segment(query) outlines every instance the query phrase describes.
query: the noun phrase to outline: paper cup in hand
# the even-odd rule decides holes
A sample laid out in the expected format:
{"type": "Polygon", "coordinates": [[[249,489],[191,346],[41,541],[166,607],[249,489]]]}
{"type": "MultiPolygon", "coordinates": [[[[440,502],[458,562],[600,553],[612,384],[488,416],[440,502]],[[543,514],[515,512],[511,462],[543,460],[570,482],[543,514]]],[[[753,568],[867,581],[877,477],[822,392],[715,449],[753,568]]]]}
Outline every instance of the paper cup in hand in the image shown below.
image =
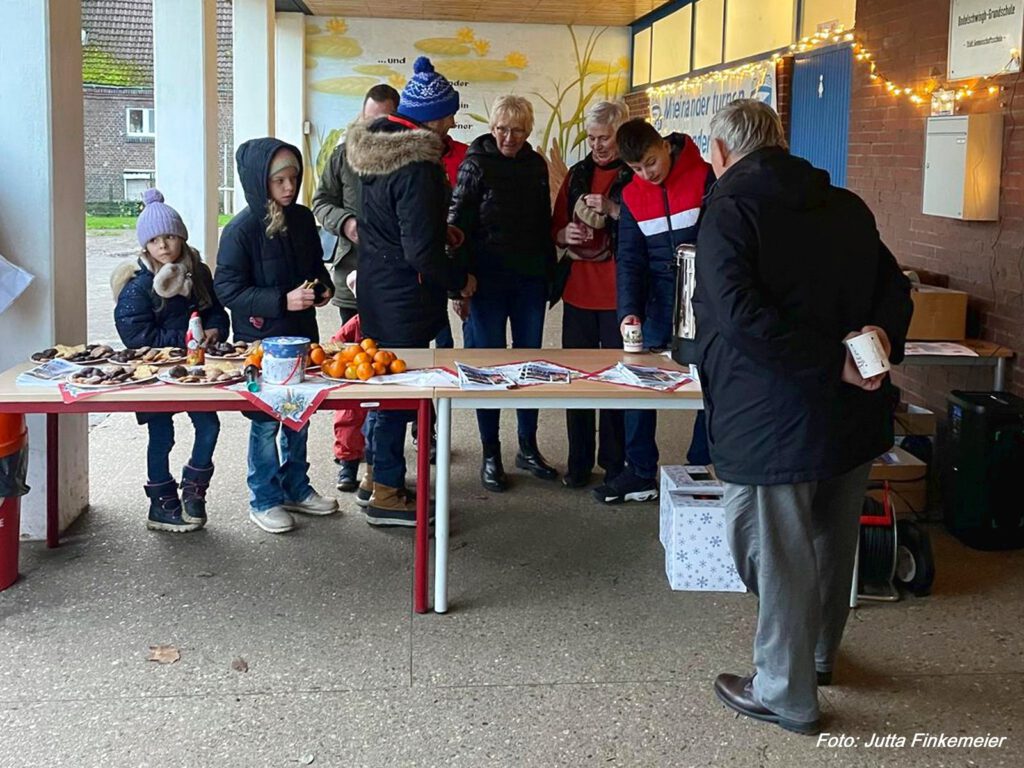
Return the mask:
{"type": "Polygon", "coordinates": [[[891,367],[880,339],[876,331],[869,331],[844,342],[851,354],[861,376],[865,379],[869,379],[889,371],[891,367]]]}
{"type": "Polygon", "coordinates": [[[623,339],[623,350],[628,353],[639,353],[643,352],[643,342],[642,329],[640,323],[624,323],[621,327],[623,339]]]}

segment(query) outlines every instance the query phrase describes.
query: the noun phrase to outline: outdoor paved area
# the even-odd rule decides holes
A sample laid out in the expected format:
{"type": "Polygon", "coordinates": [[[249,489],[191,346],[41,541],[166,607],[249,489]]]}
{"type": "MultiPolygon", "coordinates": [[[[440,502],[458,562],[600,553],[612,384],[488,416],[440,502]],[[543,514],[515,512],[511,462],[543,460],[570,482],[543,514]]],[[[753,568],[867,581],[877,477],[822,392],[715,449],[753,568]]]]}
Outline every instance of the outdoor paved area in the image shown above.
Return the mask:
{"type": "MultiPolygon", "coordinates": [[[[1019,766],[1024,764],[1024,552],[984,553],[968,550],[931,525],[939,568],[933,596],[862,607],[852,616],[834,687],[821,691],[826,731],[856,737],[858,748],[818,748],[815,741],[731,715],[715,699],[710,683],[719,671],[747,672],[757,601],[746,595],[672,592],[665,581],[656,505],[603,508],[588,495],[510,471],[515,486],[503,496],[482,492],[477,478],[479,451],[473,414],[455,412],[450,614],[418,616],[411,611],[412,532],[372,530],[348,496],[340,516],[306,519],[293,534],[270,537],[248,522],[244,480],[247,422],[237,414],[224,414],[207,529],[190,535],[147,532],[142,488],[145,433],[128,414],[113,415],[94,427],[91,440],[90,511],[71,528],[59,549],[22,545],[20,582],[0,597],[0,767],[30,766],[472,766],[1019,766]],[[871,734],[911,737],[916,733],[1008,736],[1002,749],[867,749],[871,734]],[[146,661],[150,645],[175,645],[181,660],[167,665],[146,661]]],[[[310,443],[313,485],[325,492],[333,490],[329,416],[314,417],[310,443]]],[[[663,462],[679,463],[688,439],[690,417],[676,412],[659,420],[663,462]]],[[[547,412],[541,418],[540,446],[563,470],[566,447],[562,412],[547,412]]],[[[90,254],[90,298],[101,296],[113,258],[90,254]]],[[[511,412],[503,420],[506,467],[512,468],[514,428],[511,412]]],[[[182,416],[174,466],[181,466],[190,443],[190,430],[182,416]]],[[[122,242],[132,251],[134,240],[117,234],[104,247],[122,242]]],[[[557,341],[557,315],[553,315],[546,343],[557,341]]],[[[90,337],[100,332],[102,317],[92,317],[90,337]]],[[[332,328],[335,316],[322,312],[322,327],[332,328]]]]}

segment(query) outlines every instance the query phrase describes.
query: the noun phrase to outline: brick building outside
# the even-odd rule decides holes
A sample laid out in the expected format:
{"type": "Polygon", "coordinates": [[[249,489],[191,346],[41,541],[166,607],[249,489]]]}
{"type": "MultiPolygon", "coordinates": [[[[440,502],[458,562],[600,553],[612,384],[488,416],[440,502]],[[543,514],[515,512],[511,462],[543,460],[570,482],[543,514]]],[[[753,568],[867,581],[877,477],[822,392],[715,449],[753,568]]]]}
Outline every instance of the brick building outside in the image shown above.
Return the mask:
{"type": "MultiPolygon", "coordinates": [[[[134,213],[142,192],[155,183],[155,135],[153,81],[153,27],[152,0],[82,0],[82,27],[86,197],[87,209],[92,214],[134,213]]],[[[219,187],[231,190],[233,183],[232,97],[232,8],[230,0],[217,0],[218,109],[218,147],[221,171],[219,187]]],[[[194,41],[182,40],[182,45],[191,45],[194,41]]]]}

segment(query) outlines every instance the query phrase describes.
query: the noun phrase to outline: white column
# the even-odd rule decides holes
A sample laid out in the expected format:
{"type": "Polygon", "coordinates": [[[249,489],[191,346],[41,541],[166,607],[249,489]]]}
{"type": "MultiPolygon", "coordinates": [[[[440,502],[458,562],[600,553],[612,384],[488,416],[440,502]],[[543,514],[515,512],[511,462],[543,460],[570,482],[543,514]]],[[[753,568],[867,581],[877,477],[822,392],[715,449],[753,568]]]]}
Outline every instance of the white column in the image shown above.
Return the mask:
{"type": "MultiPolygon", "coordinates": [[[[7,180],[0,185],[0,254],[35,275],[34,283],[0,317],[0,369],[5,369],[56,342],[75,343],[86,342],[86,276],[84,214],[84,145],[80,1],[76,0],[37,0],[28,3],[0,2],[0,28],[4,32],[0,50],[0,90],[3,106],[0,115],[0,178],[7,180]]],[[[86,416],[61,417],[60,490],[60,528],[65,528],[88,505],[88,449],[86,416]]],[[[30,493],[22,503],[22,536],[33,538],[45,536],[45,439],[44,416],[30,416],[30,493]]]]}
{"type": "MultiPolygon", "coordinates": [[[[273,0],[233,0],[233,136],[235,149],[249,139],[274,135],[274,106],[275,96],[274,73],[274,46],[275,20],[273,0]]],[[[235,176],[234,211],[242,210],[246,204],[237,171],[235,176]]]]}
{"type": "Polygon", "coordinates": [[[156,181],[167,202],[181,214],[189,231],[189,241],[212,267],[216,255],[218,201],[217,96],[216,0],[161,0],[153,4],[154,78],[156,133],[156,181]]]}
{"type": "MultiPolygon", "coordinates": [[[[275,75],[275,136],[297,147],[306,159],[304,165],[303,189],[314,189],[314,170],[308,167],[309,163],[306,152],[304,128],[306,111],[305,102],[305,16],[300,13],[276,13],[275,75]]],[[[299,201],[304,202],[304,195],[299,201]]]]}

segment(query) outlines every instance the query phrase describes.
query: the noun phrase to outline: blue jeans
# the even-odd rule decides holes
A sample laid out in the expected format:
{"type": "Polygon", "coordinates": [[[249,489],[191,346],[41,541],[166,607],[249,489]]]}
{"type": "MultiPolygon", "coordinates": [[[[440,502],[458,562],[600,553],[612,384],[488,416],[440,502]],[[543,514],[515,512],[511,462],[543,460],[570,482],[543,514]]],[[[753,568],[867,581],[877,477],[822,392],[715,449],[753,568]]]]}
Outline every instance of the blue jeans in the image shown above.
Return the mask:
{"type": "Polygon", "coordinates": [[[416,422],[418,412],[411,410],[370,410],[362,428],[366,439],[364,458],[366,464],[373,467],[373,479],[375,483],[395,488],[404,488],[406,477],[405,447],[406,427],[409,422],[416,422]]]}
{"type": "Polygon", "coordinates": [[[450,349],[454,348],[454,340],[450,324],[446,323],[445,327],[438,333],[434,341],[435,348],[440,349],[450,349]]]}
{"type": "Polygon", "coordinates": [[[367,466],[373,467],[374,461],[374,433],[377,411],[371,409],[367,414],[362,426],[361,431],[364,437],[364,456],[363,460],[367,466]]]}
{"type": "Polygon", "coordinates": [[[418,412],[410,410],[375,410],[369,412],[365,425],[367,439],[365,456],[367,464],[373,466],[373,479],[375,483],[394,488],[404,488],[406,480],[405,444],[407,423],[415,421],[418,412]]]}
{"type": "MultiPolygon", "coordinates": [[[[657,475],[659,452],[656,440],[657,412],[653,410],[626,410],[624,418],[625,426],[625,454],[627,462],[636,476],[647,479],[654,479],[657,475]]],[[[705,414],[702,410],[697,411],[690,445],[686,458],[687,464],[700,465],[707,465],[711,463],[707,435],[705,414]]]]}
{"type": "Polygon", "coordinates": [[[286,501],[299,502],[306,500],[313,491],[309,481],[307,455],[308,423],[300,430],[296,431],[282,425],[276,420],[261,415],[251,419],[248,456],[248,470],[247,481],[250,492],[250,506],[258,512],[265,511],[286,501]]]}
{"type": "MultiPolygon", "coordinates": [[[[647,479],[654,479],[657,474],[659,455],[656,439],[657,416],[654,410],[634,411],[626,410],[625,415],[626,459],[636,476],[647,479]]],[[[649,349],[666,349],[672,342],[672,324],[671,311],[674,288],[672,281],[663,278],[651,282],[651,295],[645,310],[646,314],[642,327],[644,346],[649,349]]],[[[703,411],[697,412],[690,448],[687,454],[687,463],[706,465],[711,463],[707,441],[706,423],[703,411]]]]}
{"type": "MultiPolygon", "coordinates": [[[[147,463],[148,481],[152,485],[174,480],[169,467],[169,456],[174,443],[173,413],[148,413],[146,422],[148,429],[147,463]]],[[[195,437],[189,464],[196,469],[206,469],[212,466],[212,459],[219,435],[220,425],[218,415],[213,412],[189,412],[188,415],[192,422],[195,430],[195,437]]]]}
{"type": "MultiPolygon", "coordinates": [[[[539,278],[520,278],[513,285],[480,287],[471,300],[469,317],[467,321],[466,348],[506,349],[508,342],[508,325],[511,329],[513,348],[540,348],[542,344],[547,295],[546,280],[539,278]]],[[[486,446],[499,443],[499,413],[497,409],[477,410],[477,419],[482,443],[486,446]]],[[[534,409],[518,409],[517,414],[518,437],[522,440],[535,440],[539,413],[534,409]]]]}

